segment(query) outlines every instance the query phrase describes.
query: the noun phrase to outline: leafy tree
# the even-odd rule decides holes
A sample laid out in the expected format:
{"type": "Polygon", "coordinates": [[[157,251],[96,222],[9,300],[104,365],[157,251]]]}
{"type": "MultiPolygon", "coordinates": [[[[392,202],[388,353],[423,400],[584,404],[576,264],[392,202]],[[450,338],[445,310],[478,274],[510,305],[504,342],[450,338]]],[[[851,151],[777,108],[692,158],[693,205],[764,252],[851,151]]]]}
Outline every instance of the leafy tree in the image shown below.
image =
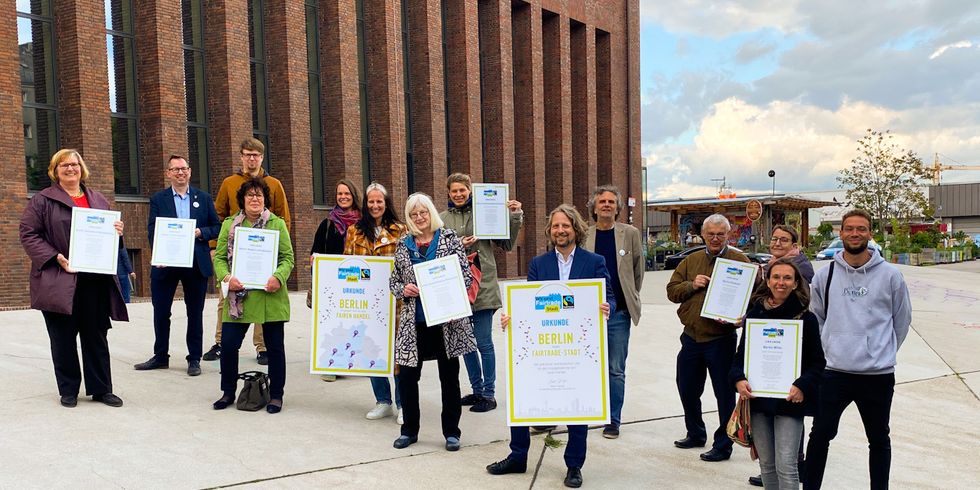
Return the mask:
{"type": "Polygon", "coordinates": [[[817,230],[819,237],[823,240],[830,240],[833,236],[833,225],[828,222],[823,222],[818,226],[817,230]]]}
{"type": "Polygon", "coordinates": [[[847,204],[866,210],[872,215],[875,229],[880,229],[882,222],[892,218],[908,220],[914,217],[920,217],[929,212],[929,203],[919,183],[931,177],[919,156],[914,151],[901,149],[891,141],[892,135],[889,129],[883,132],[869,129],[858,142],[857,150],[859,155],[851,161],[852,166],[842,170],[837,178],[840,188],[846,189],[847,204]]]}

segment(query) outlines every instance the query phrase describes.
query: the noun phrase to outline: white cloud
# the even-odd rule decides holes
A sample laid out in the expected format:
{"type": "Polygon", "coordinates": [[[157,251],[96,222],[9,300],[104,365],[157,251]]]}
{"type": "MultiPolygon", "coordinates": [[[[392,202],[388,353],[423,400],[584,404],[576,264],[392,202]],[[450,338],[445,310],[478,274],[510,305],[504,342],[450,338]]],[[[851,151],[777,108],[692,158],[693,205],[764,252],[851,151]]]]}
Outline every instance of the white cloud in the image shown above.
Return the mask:
{"type": "Polygon", "coordinates": [[[973,43],[969,41],[960,41],[958,42],[944,45],[935,50],[929,57],[930,61],[937,58],[950,49],[963,48],[969,48],[973,46],[973,43]]]}
{"type": "MultiPolygon", "coordinates": [[[[900,148],[912,149],[927,163],[931,163],[933,152],[938,151],[964,162],[980,162],[980,104],[901,110],[894,110],[863,102],[845,100],[835,111],[798,101],[776,101],[758,106],[734,97],[717,103],[701,122],[693,144],[662,144],[645,146],[651,198],[699,197],[713,194],[717,186],[709,179],[726,177],[729,184],[739,193],[769,191],[772,182],[767,175],[769,169],[776,170],[776,191],[793,192],[837,188],[836,176],[856,155],[857,140],[863,136],[867,128],[891,129],[900,148]]],[[[961,180],[971,179],[965,171],[956,176],[961,180]]]]}
{"type": "Polygon", "coordinates": [[[752,31],[762,28],[775,28],[784,32],[795,31],[799,29],[804,19],[799,13],[798,7],[805,0],[640,0],[641,21],[661,24],[668,32],[693,34],[714,38],[723,38],[735,33],[752,31]]]}

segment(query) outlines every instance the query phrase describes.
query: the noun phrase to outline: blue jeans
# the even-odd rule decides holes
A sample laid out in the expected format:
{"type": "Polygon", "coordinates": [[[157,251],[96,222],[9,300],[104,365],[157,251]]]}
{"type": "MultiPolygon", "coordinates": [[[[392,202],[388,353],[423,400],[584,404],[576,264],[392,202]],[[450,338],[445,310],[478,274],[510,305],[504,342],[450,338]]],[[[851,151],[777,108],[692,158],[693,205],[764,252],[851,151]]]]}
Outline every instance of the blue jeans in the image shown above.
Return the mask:
{"type": "Polygon", "coordinates": [[[761,412],[752,411],[751,415],[752,435],[755,446],[758,453],[762,480],[765,488],[785,490],[798,490],[799,486],[798,463],[798,454],[803,426],[803,418],[779,415],[771,416],[761,412]]]}
{"type": "Polygon", "coordinates": [[[472,316],[474,324],[474,333],[478,351],[465,354],[463,358],[473,393],[484,398],[494,398],[495,390],[495,355],[492,337],[492,319],[496,309],[476,310],[472,316]]]}
{"type": "Polygon", "coordinates": [[[631,326],[631,321],[628,311],[624,309],[615,312],[610,315],[607,324],[608,355],[611,414],[611,425],[618,428],[621,423],[621,417],[625,396],[625,372],[631,326]]]}
{"type": "MultiPolygon", "coordinates": [[[[377,403],[381,403],[392,404],[391,387],[388,377],[371,377],[370,380],[374,394],[377,403]]],[[[399,390],[399,385],[398,376],[395,376],[395,381],[394,383],[395,389],[394,395],[396,407],[401,408],[401,398],[399,390]]]]}

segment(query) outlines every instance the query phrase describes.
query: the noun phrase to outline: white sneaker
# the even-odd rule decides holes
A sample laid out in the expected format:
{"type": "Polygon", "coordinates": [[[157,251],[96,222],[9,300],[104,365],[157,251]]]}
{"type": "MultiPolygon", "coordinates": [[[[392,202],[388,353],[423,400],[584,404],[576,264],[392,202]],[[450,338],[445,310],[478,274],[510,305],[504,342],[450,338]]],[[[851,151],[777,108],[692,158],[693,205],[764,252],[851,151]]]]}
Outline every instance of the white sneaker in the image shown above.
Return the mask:
{"type": "Polygon", "coordinates": [[[377,403],[375,407],[370,411],[366,414],[366,418],[370,420],[375,420],[384,418],[393,415],[392,405],[387,403],[377,403]]]}
{"type": "Polygon", "coordinates": [[[396,421],[398,425],[403,425],[404,423],[404,418],[403,409],[399,408],[398,411],[396,421]]]}

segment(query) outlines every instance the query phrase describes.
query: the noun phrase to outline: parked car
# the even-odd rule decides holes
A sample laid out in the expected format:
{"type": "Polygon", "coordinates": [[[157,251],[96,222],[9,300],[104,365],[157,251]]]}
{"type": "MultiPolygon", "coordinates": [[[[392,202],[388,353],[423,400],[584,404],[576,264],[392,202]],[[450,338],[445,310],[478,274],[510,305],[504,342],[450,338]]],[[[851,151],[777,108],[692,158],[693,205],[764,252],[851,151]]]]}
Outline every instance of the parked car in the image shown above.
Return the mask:
{"type": "MultiPolygon", "coordinates": [[[[685,250],[676,254],[667,256],[664,261],[664,270],[674,270],[682,260],[693,253],[705,250],[705,245],[700,245],[685,250]]],[[[741,252],[747,256],[752,262],[760,264],[766,264],[772,259],[772,255],[767,253],[757,252],[744,252],[735,247],[729,247],[735,250],[741,252]]]]}
{"type": "MultiPolygon", "coordinates": [[[[843,244],[840,238],[835,238],[827,247],[820,251],[815,256],[815,260],[831,260],[836,252],[843,250],[843,244]]],[[[876,243],[872,238],[867,246],[877,251],[880,256],[882,253],[882,247],[876,243]]]]}

